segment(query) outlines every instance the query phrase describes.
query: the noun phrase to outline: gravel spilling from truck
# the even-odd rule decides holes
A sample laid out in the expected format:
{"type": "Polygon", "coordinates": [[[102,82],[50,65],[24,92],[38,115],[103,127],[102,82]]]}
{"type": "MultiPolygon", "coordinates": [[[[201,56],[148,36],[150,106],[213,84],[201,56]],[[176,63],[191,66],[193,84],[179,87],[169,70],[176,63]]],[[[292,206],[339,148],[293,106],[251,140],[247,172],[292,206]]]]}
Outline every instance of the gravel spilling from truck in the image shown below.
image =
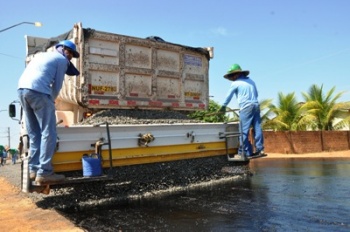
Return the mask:
{"type": "MultiPolygon", "coordinates": [[[[37,203],[41,207],[55,208],[62,211],[79,211],[86,210],[90,208],[107,206],[111,204],[115,204],[124,203],[129,201],[140,200],[189,190],[197,187],[211,185],[228,181],[233,181],[236,179],[250,174],[247,165],[232,166],[227,161],[226,157],[221,156],[217,157],[203,158],[149,164],[126,166],[113,168],[113,180],[109,181],[82,183],[64,187],[60,186],[59,188],[51,190],[53,197],[48,197],[37,203]],[[227,172],[222,172],[222,167],[229,167],[235,171],[227,172]]],[[[112,170],[104,169],[105,174],[112,170]]],[[[70,174],[79,175],[83,173],[79,172],[70,174]]]]}

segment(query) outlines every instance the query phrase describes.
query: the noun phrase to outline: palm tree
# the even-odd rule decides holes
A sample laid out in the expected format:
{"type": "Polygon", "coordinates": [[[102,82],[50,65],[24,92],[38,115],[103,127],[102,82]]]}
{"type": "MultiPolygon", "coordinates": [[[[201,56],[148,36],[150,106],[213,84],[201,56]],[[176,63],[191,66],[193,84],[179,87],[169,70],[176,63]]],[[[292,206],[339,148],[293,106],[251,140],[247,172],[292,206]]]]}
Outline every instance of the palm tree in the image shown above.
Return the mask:
{"type": "Polygon", "coordinates": [[[347,117],[340,119],[349,108],[349,102],[337,103],[337,101],[344,93],[344,91],[335,94],[335,87],[331,88],[326,94],[323,93],[323,84],[320,87],[314,84],[309,89],[307,93],[303,92],[302,94],[304,98],[305,102],[301,108],[306,111],[302,120],[312,122],[308,127],[315,130],[333,130],[338,129],[349,123],[349,117],[347,117]],[[339,121],[335,122],[338,117],[339,121]]]}
{"type": "Polygon", "coordinates": [[[286,95],[280,92],[278,94],[278,101],[277,106],[272,104],[270,106],[270,114],[274,114],[274,118],[266,121],[264,125],[264,129],[270,129],[284,131],[290,131],[301,130],[305,128],[304,124],[300,121],[302,113],[300,105],[297,100],[294,92],[286,95]]]}
{"type": "Polygon", "coordinates": [[[265,126],[269,123],[271,115],[273,113],[271,109],[272,101],[272,99],[264,99],[260,101],[261,120],[261,125],[262,129],[271,129],[266,127],[265,126]]]}
{"type": "Polygon", "coordinates": [[[333,128],[336,130],[338,130],[350,127],[350,102],[340,102],[342,103],[338,103],[339,111],[335,117],[343,120],[334,120],[333,123],[333,128]]]}

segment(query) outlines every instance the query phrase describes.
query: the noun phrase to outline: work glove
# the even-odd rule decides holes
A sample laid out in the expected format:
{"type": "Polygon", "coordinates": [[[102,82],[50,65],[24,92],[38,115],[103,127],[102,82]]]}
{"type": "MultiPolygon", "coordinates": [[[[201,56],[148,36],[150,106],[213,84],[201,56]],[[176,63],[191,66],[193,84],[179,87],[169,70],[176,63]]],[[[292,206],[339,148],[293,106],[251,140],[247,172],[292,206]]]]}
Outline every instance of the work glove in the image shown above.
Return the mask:
{"type": "Polygon", "coordinates": [[[221,108],[219,110],[220,113],[225,114],[226,112],[226,106],[221,106],[221,108]]]}

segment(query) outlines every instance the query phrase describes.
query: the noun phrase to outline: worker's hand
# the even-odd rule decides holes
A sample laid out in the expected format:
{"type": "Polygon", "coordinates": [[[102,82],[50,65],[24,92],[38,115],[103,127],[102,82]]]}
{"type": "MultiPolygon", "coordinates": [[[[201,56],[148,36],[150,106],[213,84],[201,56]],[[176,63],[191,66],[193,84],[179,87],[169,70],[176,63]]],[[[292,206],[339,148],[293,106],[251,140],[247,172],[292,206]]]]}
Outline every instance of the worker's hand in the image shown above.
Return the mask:
{"type": "Polygon", "coordinates": [[[219,110],[220,113],[225,114],[226,112],[226,106],[222,106],[219,110]]]}

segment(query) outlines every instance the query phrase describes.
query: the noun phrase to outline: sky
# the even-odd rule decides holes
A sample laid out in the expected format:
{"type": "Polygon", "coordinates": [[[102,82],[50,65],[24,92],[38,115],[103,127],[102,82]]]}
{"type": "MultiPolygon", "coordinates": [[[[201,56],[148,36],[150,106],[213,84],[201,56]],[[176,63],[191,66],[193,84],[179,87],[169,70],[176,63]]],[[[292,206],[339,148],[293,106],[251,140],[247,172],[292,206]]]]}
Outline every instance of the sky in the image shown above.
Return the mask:
{"type": "MultiPolygon", "coordinates": [[[[73,1],[63,0],[56,2],[14,0],[2,2],[0,10],[0,30],[22,22],[41,22],[44,26],[38,27],[28,24],[22,24],[0,33],[0,77],[2,88],[0,100],[0,145],[8,145],[10,136],[10,147],[17,147],[19,139],[19,124],[8,116],[7,108],[10,103],[17,100],[17,86],[18,80],[25,67],[26,46],[24,36],[27,35],[48,38],[57,36],[71,30],[75,23],[81,22],[84,27],[119,34],[144,38],[148,36],[158,36],[169,42],[195,47],[214,47],[214,58],[210,61],[209,78],[209,91],[212,99],[220,104],[224,99],[230,84],[223,76],[232,64],[237,63],[245,70],[250,70],[250,78],[255,81],[259,92],[259,100],[272,99],[275,104],[279,93],[287,94],[295,92],[298,100],[303,101],[302,92],[307,92],[312,84],[322,85],[325,93],[335,86],[337,93],[345,91],[339,101],[350,101],[350,13],[350,0],[247,0],[243,1],[233,0],[178,0],[174,1],[158,0],[137,0],[119,1],[111,0],[89,1],[77,0],[73,1]]],[[[236,109],[237,104],[234,98],[229,106],[236,109]]]]}

